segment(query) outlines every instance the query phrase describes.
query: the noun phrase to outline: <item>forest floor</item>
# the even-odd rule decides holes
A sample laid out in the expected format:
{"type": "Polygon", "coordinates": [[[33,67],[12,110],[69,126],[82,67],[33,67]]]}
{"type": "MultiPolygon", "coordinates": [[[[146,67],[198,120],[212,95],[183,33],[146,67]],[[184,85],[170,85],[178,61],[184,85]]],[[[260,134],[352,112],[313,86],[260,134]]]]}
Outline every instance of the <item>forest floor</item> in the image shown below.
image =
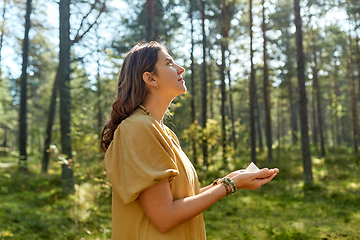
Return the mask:
{"type": "MultiPolygon", "coordinates": [[[[272,182],[254,191],[240,190],[234,195],[222,199],[204,213],[208,240],[265,239],[360,239],[360,173],[359,160],[345,151],[334,156],[323,158],[313,157],[313,165],[314,187],[304,190],[302,179],[302,163],[300,151],[290,151],[274,152],[275,166],[279,168],[280,172],[272,182]]],[[[98,162],[82,162],[78,160],[79,164],[75,165],[76,193],[71,196],[64,196],[61,191],[60,165],[52,164],[48,174],[39,174],[41,167],[39,157],[29,157],[29,167],[30,173],[22,173],[17,170],[17,158],[9,156],[0,158],[0,239],[32,239],[110,239],[111,233],[111,190],[104,173],[103,165],[98,162]]],[[[209,183],[216,177],[222,176],[224,172],[216,167],[218,162],[214,161],[206,173],[198,173],[204,184],[209,183]]],[[[249,153],[242,153],[243,157],[239,157],[234,161],[230,162],[230,168],[245,168],[249,163],[249,153]]],[[[266,153],[259,153],[258,167],[266,167],[266,153]]]]}

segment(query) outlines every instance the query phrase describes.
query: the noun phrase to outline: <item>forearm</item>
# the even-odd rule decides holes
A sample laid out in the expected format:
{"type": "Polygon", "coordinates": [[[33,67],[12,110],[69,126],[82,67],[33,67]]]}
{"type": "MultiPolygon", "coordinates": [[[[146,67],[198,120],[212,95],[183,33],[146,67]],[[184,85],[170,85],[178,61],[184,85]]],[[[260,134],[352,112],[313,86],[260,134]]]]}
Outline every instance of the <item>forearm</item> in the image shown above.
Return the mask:
{"type": "MultiPolygon", "coordinates": [[[[141,196],[141,194],[139,199],[142,206],[146,214],[150,220],[160,232],[166,232],[198,215],[204,211],[227,194],[224,186],[222,184],[212,187],[206,191],[194,196],[183,198],[185,199],[173,200],[171,195],[164,195],[160,197],[168,200],[159,202],[155,199],[151,202],[148,201],[152,198],[147,198],[146,202],[141,199],[148,194],[145,192],[144,196],[141,196]]],[[[156,194],[167,194],[165,193],[160,191],[156,194]]],[[[167,186],[162,186],[165,188],[167,186]]]]}
{"type": "Polygon", "coordinates": [[[212,188],[213,186],[213,184],[211,184],[209,185],[204,187],[200,189],[200,193],[202,193],[212,188]]]}
{"type": "Polygon", "coordinates": [[[207,190],[197,195],[190,197],[173,201],[173,203],[170,209],[169,219],[171,219],[174,221],[167,221],[169,230],[184,222],[185,222],[203,212],[211,206],[222,198],[226,196],[226,191],[225,187],[221,184],[221,185],[214,186],[207,190]]]}
{"type": "MultiPolygon", "coordinates": [[[[204,211],[227,194],[227,190],[223,183],[213,186],[208,186],[202,189],[200,194],[182,199],[174,200],[170,188],[170,182],[163,182],[142,191],[139,196],[138,199],[145,213],[149,219],[160,232],[166,232],[198,215],[204,211]]],[[[251,190],[256,189],[265,184],[275,177],[279,169],[272,170],[264,169],[256,173],[240,173],[233,175],[232,179],[234,184],[240,189],[243,188],[251,190]]]]}

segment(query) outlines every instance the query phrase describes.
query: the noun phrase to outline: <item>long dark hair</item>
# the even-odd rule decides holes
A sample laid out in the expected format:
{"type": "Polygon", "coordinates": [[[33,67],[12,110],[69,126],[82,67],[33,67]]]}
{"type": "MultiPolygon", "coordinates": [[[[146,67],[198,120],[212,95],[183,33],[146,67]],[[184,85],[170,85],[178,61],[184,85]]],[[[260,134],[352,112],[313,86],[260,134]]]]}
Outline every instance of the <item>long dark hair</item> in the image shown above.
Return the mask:
{"type": "Polygon", "coordinates": [[[113,139],[114,133],[118,125],[125,119],[144,101],[147,94],[145,82],[141,79],[144,72],[156,73],[155,65],[157,61],[158,51],[162,50],[166,50],[165,46],[159,42],[152,41],[148,43],[140,43],[134,46],[124,59],[120,72],[118,80],[118,87],[117,96],[112,106],[112,110],[108,121],[105,125],[101,133],[100,146],[105,153],[113,139]]]}

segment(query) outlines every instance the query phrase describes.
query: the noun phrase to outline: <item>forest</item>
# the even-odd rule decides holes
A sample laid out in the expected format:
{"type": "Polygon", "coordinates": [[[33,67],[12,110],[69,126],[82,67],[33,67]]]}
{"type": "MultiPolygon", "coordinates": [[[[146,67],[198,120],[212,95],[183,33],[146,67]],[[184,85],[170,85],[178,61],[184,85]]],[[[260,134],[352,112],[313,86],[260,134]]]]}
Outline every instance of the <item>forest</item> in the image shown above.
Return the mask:
{"type": "Polygon", "coordinates": [[[183,75],[187,88],[186,93],[174,99],[169,108],[170,113],[165,120],[166,125],[176,133],[183,149],[195,167],[202,186],[208,185],[215,179],[237,169],[243,169],[253,161],[261,168],[278,167],[280,172],[273,181],[255,191],[241,190],[233,196],[224,198],[203,213],[208,240],[253,239],[360,239],[360,157],[359,153],[360,107],[360,0],[354,0],[78,0],[1,0],[0,6],[0,239],[111,239],[111,186],[106,176],[103,153],[100,148],[100,133],[109,116],[117,88],[117,79],[124,56],[136,43],[155,40],[164,43],[177,64],[186,68],[183,75]]]}

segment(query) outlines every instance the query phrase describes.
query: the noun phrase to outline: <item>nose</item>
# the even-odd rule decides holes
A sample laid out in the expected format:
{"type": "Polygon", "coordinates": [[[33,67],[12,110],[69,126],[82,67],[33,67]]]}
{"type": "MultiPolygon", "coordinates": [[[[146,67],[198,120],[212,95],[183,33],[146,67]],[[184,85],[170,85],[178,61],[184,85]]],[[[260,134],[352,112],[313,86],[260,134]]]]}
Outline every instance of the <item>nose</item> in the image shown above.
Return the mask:
{"type": "Polygon", "coordinates": [[[182,67],[178,65],[178,75],[180,75],[185,72],[185,69],[182,67]]]}

